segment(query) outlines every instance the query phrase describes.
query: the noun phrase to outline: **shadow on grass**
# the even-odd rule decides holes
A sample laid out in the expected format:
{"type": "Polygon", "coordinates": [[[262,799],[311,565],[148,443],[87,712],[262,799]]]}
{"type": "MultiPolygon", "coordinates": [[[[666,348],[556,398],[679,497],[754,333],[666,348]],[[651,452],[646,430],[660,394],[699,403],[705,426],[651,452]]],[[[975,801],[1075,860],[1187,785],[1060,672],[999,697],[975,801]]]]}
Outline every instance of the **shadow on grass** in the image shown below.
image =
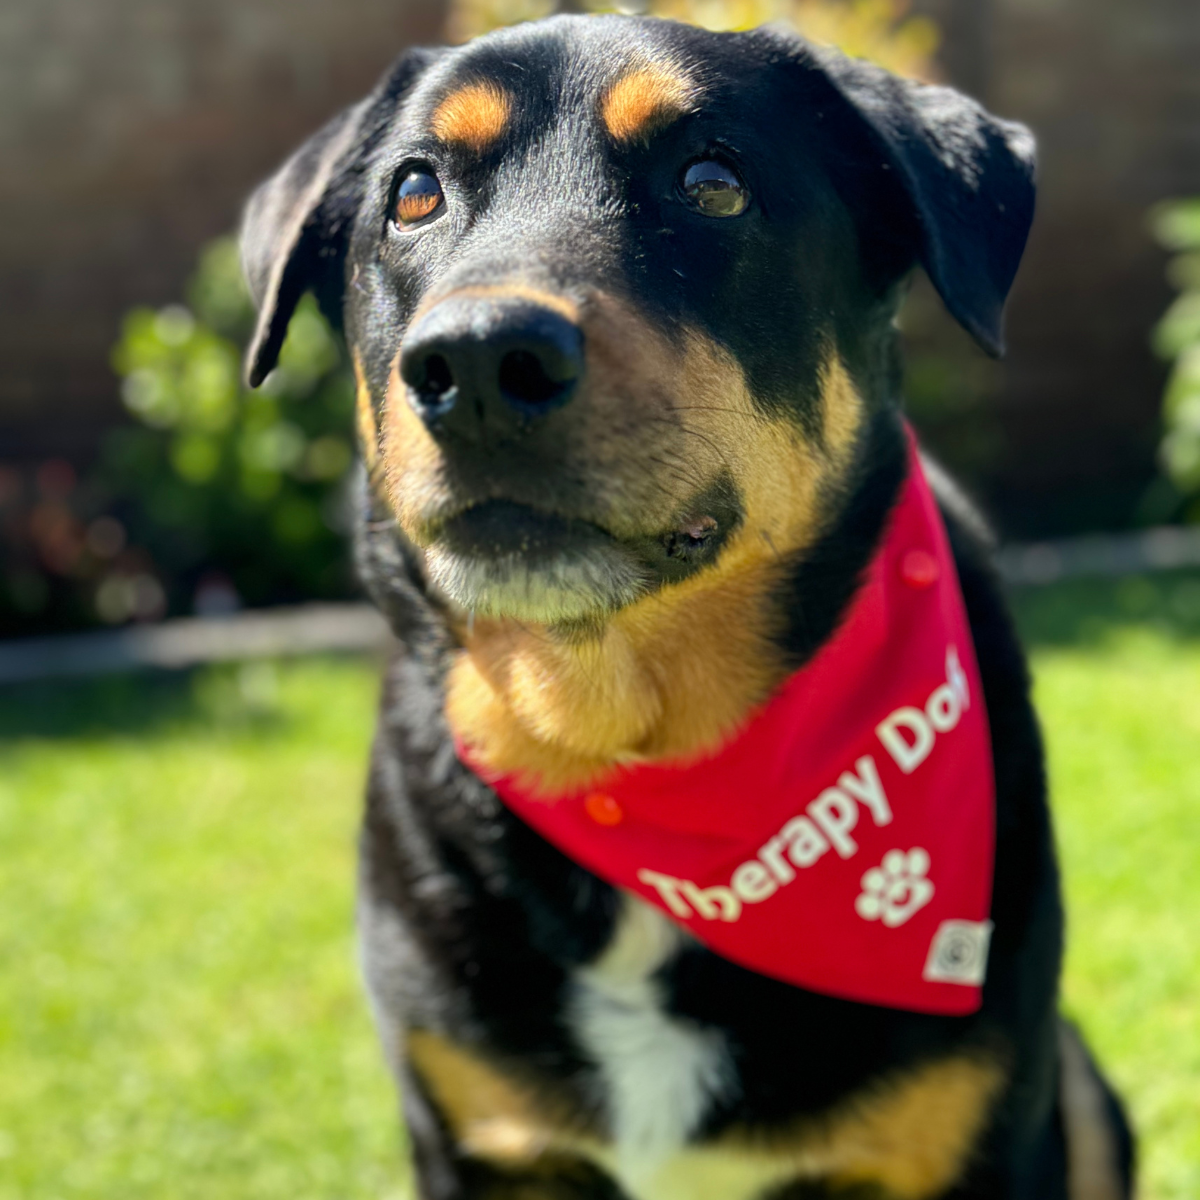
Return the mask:
{"type": "Polygon", "coordinates": [[[0,744],[30,738],[46,739],[123,736],[150,736],[186,726],[190,731],[243,732],[259,735],[277,735],[286,732],[290,722],[278,706],[277,668],[269,660],[215,665],[189,670],[146,670],[91,678],[35,682],[0,686],[0,744]]]}
{"type": "Polygon", "coordinates": [[[1085,646],[1102,642],[1123,628],[1137,627],[1150,628],[1176,640],[1200,639],[1200,570],[1191,569],[1134,575],[1116,579],[1077,579],[1044,586],[1011,589],[1010,598],[1024,642],[1029,645],[1085,646]]]}

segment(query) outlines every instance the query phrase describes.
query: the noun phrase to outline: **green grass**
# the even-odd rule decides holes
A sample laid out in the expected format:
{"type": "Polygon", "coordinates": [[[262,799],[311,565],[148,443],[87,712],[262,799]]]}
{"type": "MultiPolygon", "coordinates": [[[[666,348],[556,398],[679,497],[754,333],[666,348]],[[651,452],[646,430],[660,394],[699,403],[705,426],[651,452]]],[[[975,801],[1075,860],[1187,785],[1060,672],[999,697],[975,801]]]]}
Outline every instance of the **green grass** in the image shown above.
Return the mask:
{"type": "Polygon", "coordinates": [[[357,982],[352,935],[353,844],[376,686],[374,669],[364,664],[309,662],[277,670],[262,665],[183,678],[39,688],[9,694],[0,721],[14,735],[0,755],[0,1198],[258,1199],[375,1198],[398,1194],[403,1178],[395,1104],[357,982]]]}
{"type": "MultiPolygon", "coordinates": [[[[353,660],[297,662],[0,691],[0,1200],[353,1200],[404,1195],[406,1177],[394,1101],[357,981],[352,932],[353,845],[376,690],[376,668],[353,660]]],[[[1200,1000],[1195,968],[1200,922],[1195,875],[1200,860],[1200,576],[1181,574],[1112,585],[1062,585],[1018,597],[1022,626],[1031,644],[1048,741],[1071,918],[1066,1000],[1129,1100],[1143,1137],[1145,1200],[1193,1200],[1200,1192],[1200,1000]]]]}
{"type": "Polygon", "coordinates": [[[1033,653],[1036,693],[1048,744],[1051,783],[1068,907],[1068,947],[1064,992],[1065,1008],[1079,1021],[1111,1076],[1127,1099],[1141,1138],[1143,1200],[1191,1200],[1200,1195],[1200,820],[1200,574],[1182,572],[1106,585],[1073,584],[1026,594],[1017,609],[1033,653]]]}

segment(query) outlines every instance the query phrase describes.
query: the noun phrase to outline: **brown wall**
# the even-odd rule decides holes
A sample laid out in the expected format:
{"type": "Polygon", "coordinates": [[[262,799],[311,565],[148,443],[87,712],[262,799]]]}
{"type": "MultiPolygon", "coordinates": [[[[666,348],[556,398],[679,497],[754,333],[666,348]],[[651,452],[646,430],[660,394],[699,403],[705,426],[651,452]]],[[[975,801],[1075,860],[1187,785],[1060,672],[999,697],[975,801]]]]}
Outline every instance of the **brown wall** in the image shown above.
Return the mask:
{"type": "MultiPolygon", "coordinates": [[[[133,303],[175,300],[202,241],[231,227],[247,189],[327,114],[361,93],[405,41],[437,38],[439,0],[4,0],[0,28],[0,458],[63,453],[84,458],[118,408],[106,358],[122,312],[133,303]]],[[[1149,329],[1169,299],[1161,254],[1146,233],[1145,210],[1163,196],[1200,191],[1200,4],[1195,0],[919,0],[946,28],[945,64],[951,77],[1000,112],[1032,123],[1042,142],[1040,214],[1010,311],[1010,358],[998,373],[967,358],[962,375],[985,402],[944,426],[948,451],[977,466],[976,479],[1012,531],[1083,527],[1127,522],[1153,470],[1154,424],[1164,371],[1146,349],[1149,329]]],[[[963,356],[962,341],[941,325],[928,336],[963,356]]]]}
{"type": "Polygon", "coordinates": [[[407,42],[436,40],[442,19],[438,0],[3,0],[0,23],[0,459],[62,453],[84,459],[119,408],[107,358],[124,310],[137,303],[177,300],[201,243],[233,226],[244,195],[295,143],[340,107],[361,95],[407,42]]]}
{"type": "Polygon", "coordinates": [[[929,0],[920,6],[940,18],[948,38],[943,58],[952,80],[978,95],[995,111],[1030,123],[1039,137],[1041,171],[1037,222],[1009,309],[1009,355],[989,401],[1001,438],[989,467],[987,491],[1010,529],[1033,532],[1047,528],[1096,527],[1128,520],[1153,471],[1157,414],[1165,370],[1148,349],[1149,331],[1172,297],[1163,275],[1165,257],[1148,234],[1147,209],[1165,197],[1200,193],[1200,4],[1195,0],[929,0]]]}

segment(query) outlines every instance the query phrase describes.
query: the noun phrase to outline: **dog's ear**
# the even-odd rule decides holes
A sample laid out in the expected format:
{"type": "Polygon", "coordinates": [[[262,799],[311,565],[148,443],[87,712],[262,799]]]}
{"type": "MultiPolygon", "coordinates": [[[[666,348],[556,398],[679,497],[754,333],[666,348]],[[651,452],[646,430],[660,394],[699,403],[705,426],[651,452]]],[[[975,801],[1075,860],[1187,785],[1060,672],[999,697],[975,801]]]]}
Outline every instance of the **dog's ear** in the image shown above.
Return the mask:
{"type": "Polygon", "coordinates": [[[994,356],[1004,353],[1003,310],[1022,256],[1033,216],[1035,189],[1035,141],[1025,126],[995,118],[974,101],[952,89],[904,80],[872,64],[823,49],[810,52],[811,60],[866,129],[872,145],[883,155],[875,181],[894,179],[902,189],[915,219],[916,255],[953,316],[994,356]]]}
{"type": "Polygon", "coordinates": [[[339,327],[347,237],[360,200],[360,172],[391,115],[423,71],[445,51],[415,47],[401,56],[367,98],[339,114],[295,152],[279,170],[253,193],[243,212],[240,241],[243,271],[258,312],[256,328],[247,353],[246,374],[250,387],[258,386],[275,365],[294,309],[305,292],[313,289],[326,316],[339,327]]]}

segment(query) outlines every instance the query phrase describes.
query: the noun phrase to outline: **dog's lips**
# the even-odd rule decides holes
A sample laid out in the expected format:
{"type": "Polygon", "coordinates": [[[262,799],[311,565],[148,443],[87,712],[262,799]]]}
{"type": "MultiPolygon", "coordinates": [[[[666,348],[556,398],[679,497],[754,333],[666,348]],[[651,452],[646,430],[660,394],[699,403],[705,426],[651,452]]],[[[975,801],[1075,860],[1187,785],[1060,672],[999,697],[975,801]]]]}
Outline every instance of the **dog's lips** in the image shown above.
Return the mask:
{"type": "Polygon", "coordinates": [[[527,504],[505,500],[489,500],[469,507],[441,520],[431,531],[430,541],[465,556],[493,559],[519,555],[534,568],[541,561],[569,552],[617,545],[617,539],[599,525],[589,520],[539,509],[527,504]]]}
{"type": "Polygon", "coordinates": [[[712,559],[725,531],[715,515],[693,512],[662,533],[622,538],[592,520],[546,511],[516,501],[494,499],[474,504],[438,521],[423,540],[427,566],[434,582],[461,607],[485,614],[552,623],[579,621],[612,613],[668,582],[677,581],[712,559]]]}
{"type": "Polygon", "coordinates": [[[629,549],[595,523],[504,500],[491,500],[472,506],[440,522],[435,535],[425,549],[426,566],[433,584],[462,608],[484,615],[551,624],[577,622],[617,611],[650,590],[657,581],[629,549]]]}
{"type": "Polygon", "coordinates": [[[522,502],[503,499],[493,499],[476,503],[426,525],[421,543],[427,547],[438,545],[457,554],[495,560],[519,554],[530,567],[562,554],[619,548],[650,564],[671,560],[678,562],[704,553],[722,540],[730,522],[707,512],[692,511],[663,531],[632,535],[619,535],[593,519],[544,509],[522,502]]]}

